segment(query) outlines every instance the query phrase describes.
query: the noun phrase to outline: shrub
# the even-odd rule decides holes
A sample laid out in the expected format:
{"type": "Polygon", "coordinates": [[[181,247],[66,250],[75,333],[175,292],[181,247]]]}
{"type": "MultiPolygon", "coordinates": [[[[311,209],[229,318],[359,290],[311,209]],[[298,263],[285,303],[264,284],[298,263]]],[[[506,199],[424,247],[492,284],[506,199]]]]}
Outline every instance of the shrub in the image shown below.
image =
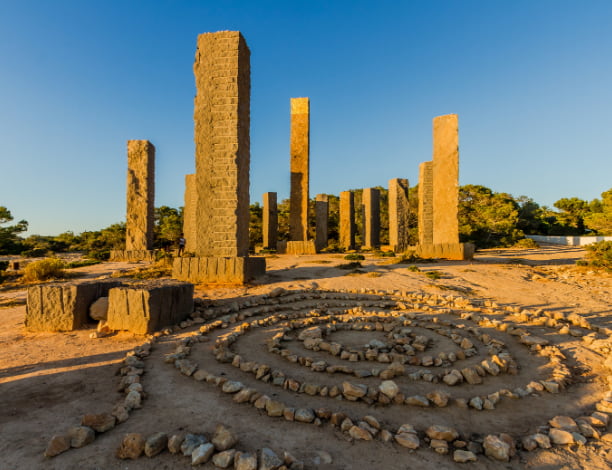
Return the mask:
{"type": "Polygon", "coordinates": [[[38,257],[47,256],[50,252],[45,248],[40,247],[37,247],[27,250],[21,252],[21,256],[28,257],[33,257],[31,258],[38,257]]]}
{"type": "Polygon", "coordinates": [[[420,270],[416,265],[412,265],[407,268],[407,269],[412,272],[419,272],[420,270]]]}
{"type": "Polygon", "coordinates": [[[380,250],[373,253],[378,257],[395,257],[395,253],[392,251],[384,251],[380,250]]]}
{"type": "Polygon", "coordinates": [[[587,253],[586,258],[583,263],[579,263],[579,264],[603,268],[612,271],[612,241],[601,241],[585,246],[587,253]]]}
{"type": "Polygon", "coordinates": [[[438,271],[428,271],[424,272],[425,276],[429,278],[429,279],[436,280],[441,278],[442,276],[442,274],[438,271]]]}
{"type": "Polygon", "coordinates": [[[530,238],[522,238],[517,241],[513,246],[515,248],[539,248],[539,244],[534,240],[530,238]]]}
{"type": "Polygon", "coordinates": [[[365,260],[365,256],[361,254],[355,253],[350,253],[344,256],[344,259],[354,261],[365,260]]]}
{"type": "Polygon", "coordinates": [[[30,282],[42,281],[54,278],[60,278],[65,276],[64,268],[66,267],[65,263],[61,260],[56,258],[47,258],[42,260],[36,261],[29,264],[24,268],[23,281],[30,282]]]}
{"type": "Polygon", "coordinates": [[[357,269],[362,267],[361,263],[357,261],[353,262],[351,262],[343,264],[338,265],[337,268],[341,269],[350,270],[357,269]]]}
{"type": "Polygon", "coordinates": [[[102,261],[108,260],[110,257],[110,250],[106,249],[93,249],[95,250],[90,250],[86,255],[85,254],[86,258],[102,261]]]}

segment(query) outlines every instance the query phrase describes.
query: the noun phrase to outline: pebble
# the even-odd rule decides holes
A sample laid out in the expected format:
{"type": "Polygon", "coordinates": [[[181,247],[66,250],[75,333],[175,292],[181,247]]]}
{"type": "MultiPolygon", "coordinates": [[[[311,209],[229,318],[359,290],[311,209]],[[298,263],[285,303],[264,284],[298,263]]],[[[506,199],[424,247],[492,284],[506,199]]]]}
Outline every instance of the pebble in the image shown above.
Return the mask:
{"type": "Polygon", "coordinates": [[[95,440],[95,434],[94,430],[89,427],[85,426],[77,426],[69,429],[68,434],[70,438],[70,443],[71,447],[76,448],[80,448],[91,443],[95,440]]]}
{"type": "Polygon", "coordinates": [[[295,411],[294,420],[299,422],[306,423],[310,423],[314,421],[315,417],[315,415],[312,409],[306,408],[300,408],[295,411]]]}
{"type": "Polygon", "coordinates": [[[153,457],[157,455],[163,451],[166,447],[168,442],[168,437],[166,433],[162,432],[158,432],[150,436],[146,439],[144,448],[144,452],[147,457],[153,457]]]}
{"type": "Polygon", "coordinates": [[[142,454],[144,450],[145,446],[145,439],[143,435],[139,433],[130,433],[124,435],[120,446],[117,452],[116,456],[121,459],[138,459],[142,454]]]}
{"type": "Polygon", "coordinates": [[[462,463],[478,461],[476,456],[473,452],[458,449],[454,451],[453,455],[453,459],[455,462],[462,463]]]}
{"type": "Polygon", "coordinates": [[[44,453],[44,457],[53,457],[62,453],[66,451],[71,448],[71,439],[69,435],[55,435],[50,440],[44,453]]]}
{"type": "Polygon", "coordinates": [[[486,455],[500,461],[508,461],[510,457],[510,446],[499,437],[494,435],[487,435],[484,440],[483,445],[484,451],[486,455]]]}
{"type": "Polygon", "coordinates": [[[554,428],[549,431],[549,437],[552,443],[559,445],[565,445],[574,443],[574,438],[570,432],[560,429],[554,428]]]}
{"type": "Polygon", "coordinates": [[[208,462],[213,454],[215,449],[214,445],[210,443],[200,444],[197,448],[195,448],[191,455],[192,459],[192,465],[197,465],[202,464],[208,462]]]}
{"type": "Polygon", "coordinates": [[[247,452],[236,452],[234,459],[234,470],[257,470],[257,456],[251,453],[247,452]]]}
{"type": "Polygon", "coordinates": [[[115,416],[109,413],[103,413],[101,414],[87,414],[83,416],[81,423],[84,426],[90,427],[95,431],[101,433],[105,432],[115,427],[116,420],[115,416]]]}
{"type": "Polygon", "coordinates": [[[230,449],[218,453],[214,455],[212,459],[213,463],[216,467],[223,468],[223,469],[228,468],[233,464],[236,451],[235,449],[230,449]]]}
{"type": "Polygon", "coordinates": [[[283,403],[279,401],[269,399],[266,404],[265,407],[268,416],[273,417],[278,417],[283,416],[283,411],[285,407],[283,403]]]}
{"type": "Polygon", "coordinates": [[[212,439],[211,440],[212,443],[218,451],[224,451],[234,447],[238,440],[232,432],[223,425],[219,424],[216,428],[212,439]]]}
{"type": "Polygon", "coordinates": [[[365,429],[359,426],[354,425],[349,429],[348,433],[353,439],[360,440],[368,440],[368,441],[373,439],[373,437],[371,433],[365,429]]]}
{"type": "Polygon", "coordinates": [[[268,448],[263,448],[260,450],[259,465],[258,470],[274,470],[278,469],[282,464],[283,466],[283,461],[279,457],[272,449],[268,448]]]}
{"type": "Polygon", "coordinates": [[[191,456],[194,450],[201,445],[207,443],[207,440],[205,436],[201,435],[190,434],[186,434],[180,448],[181,453],[185,456],[191,456]]]}
{"type": "Polygon", "coordinates": [[[430,439],[437,439],[444,440],[450,442],[458,438],[460,433],[454,429],[446,426],[438,425],[433,425],[428,428],[425,432],[430,439]]]}

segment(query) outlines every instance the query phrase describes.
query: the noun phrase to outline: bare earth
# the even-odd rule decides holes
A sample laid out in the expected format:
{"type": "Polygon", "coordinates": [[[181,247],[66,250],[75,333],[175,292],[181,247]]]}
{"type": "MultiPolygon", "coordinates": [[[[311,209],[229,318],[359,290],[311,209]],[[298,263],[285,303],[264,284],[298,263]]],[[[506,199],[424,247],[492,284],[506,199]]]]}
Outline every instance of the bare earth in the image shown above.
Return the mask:
{"type": "MultiPolygon", "coordinates": [[[[480,454],[476,463],[455,464],[451,455],[437,455],[421,437],[421,448],[413,452],[394,443],[355,441],[326,422],[319,426],[270,417],[251,405],[233,403],[232,396],[206,381],[198,382],[162,360],[164,355],[173,352],[178,340],[198,331],[198,324],[159,338],[146,362],[142,381],[146,394],[142,408],[131,413],[130,419],[98,437],[92,444],[48,459],[42,455],[51,437],[79,424],[83,414],[108,412],[124,396],[116,390],[121,377],[116,374],[126,353],[147,339],[125,333],[95,340],[88,337],[95,328],[65,333],[27,333],[24,328],[25,290],[0,291],[0,315],[0,469],[159,469],[192,468],[190,459],[165,452],[151,459],[121,460],[114,456],[124,434],[185,431],[211,435],[217,423],[223,423],[238,436],[237,449],[252,452],[267,446],[282,454],[286,450],[304,462],[306,468],[332,469],[409,469],[418,468],[455,469],[568,469],[609,470],[612,466],[612,442],[590,438],[586,445],[554,446],[549,450],[520,451],[508,462],[499,462],[480,454]],[[317,463],[317,451],[328,452],[333,463],[317,463]]],[[[287,256],[269,257],[266,277],[247,287],[198,288],[195,295],[206,301],[216,299],[241,302],[276,288],[329,290],[370,288],[459,296],[529,309],[580,314],[595,325],[612,328],[612,277],[574,268],[574,262],[585,254],[578,248],[545,247],[534,250],[487,250],[479,252],[473,262],[448,261],[418,265],[421,272],[410,271],[408,264],[387,264],[389,260],[367,256],[361,272],[351,275],[335,266],[348,262],[340,255],[287,256]],[[443,278],[432,281],[422,271],[439,271],[443,278]]],[[[480,411],[453,406],[424,408],[402,405],[379,406],[296,393],[256,380],[253,375],[216,361],[210,353],[216,337],[236,325],[210,332],[210,342],[194,344],[190,358],[209,372],[237,380],[295,408],[328,408],[358,418],[371,414],[386,428],[395,432],[401,424],[411,423],[420,431],[435,423],[453,426],[467,439],[505,431],[516,439],[536,431],[556,415],[580,416],[590,414],[609,388],[603,355],[585,346],[583,338],[540,331],[567,356],[573,383],[558,394],[541,393],[518,400],[503,399],[494,410],[480,411]]],[[[513,337],[497,332],[520,366],[518,375],[486,376],[484,384],[449,387],[401,377],[394,379],[406,395],[424,395],[435,389],[445,389],[455,397],[483,396],[501,388],[513,389],[534,380],[544,380],[546,364],[513,337]]],[[[339,384],[345,380],[377,387],[381,379],[314,372],[267,351],[265,342],[279,327],[254,328],[237,340],[232,349],[244,358],[283,370],[301,382],[339,384]]],[[[339,331],[330,340],[359,348],[372,339],[385,340],[381,331],[339,331]]],[[[120,263],[108,263],[79,269],[92,278],[132,266],[120,263]]],[[[287,345],[293,351],[335,364],[348,363],[323,352],[307,351],[298,340],[287,345]]],[[[434,357],[449,344],[431,334],[434,341],[429,353],[434,357]]],[[[601,435],[612,432],[612,426],[599,430],[601,435]]],[[[216,468],[209,462],[199,468],[216,468]]],[[[361,363],[370,369],[374,363],[361,363]]]]}

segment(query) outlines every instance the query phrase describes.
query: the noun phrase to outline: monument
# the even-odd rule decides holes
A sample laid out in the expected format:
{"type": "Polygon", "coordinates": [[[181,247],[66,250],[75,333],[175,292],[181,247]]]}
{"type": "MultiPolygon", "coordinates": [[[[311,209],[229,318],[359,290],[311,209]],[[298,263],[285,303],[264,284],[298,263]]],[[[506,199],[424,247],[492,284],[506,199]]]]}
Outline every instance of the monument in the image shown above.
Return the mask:
{"type": "Polygon", "coordinates": [[[317,252],[327,247],[328,241],[328,230],[329,208],[328,196],[325,194],[317,194],[315,201],[315,209],[316,231],[315,244],[317,252]]]}
{"type": "Polygon", "coordinates": [[[186,243],[185,246],[185,252],[190,253],[195,253],[196,249],[195,245],[196,233],[196,211],[197,203],[196,180],[196,174],[187,174],[185,178],[184,208],[183,211],[183,232],[186,243]]]}
{"type": "Polygon", "coordinates": [[[392,251],[397,252],[403,252],[409,247],[409,187],[407,179],[397,178],[389,181],[388,192],[389,228],[389,244],[392,251]]]}
{"type": "Polygon", "coordinates": [[[265,272],[265,259],[248,257],[250,136],[250,52],[244,39],[238,30],[200,34],[194,65],[196,88],[194,107],[196,162],[195,184],[196,220],[192,246],[196,257],[175,258],[173,268],[173,277],[194,282],[219,282],[242,283],[265,272]]]}
{"type": "Polygon", "coordinates": [[[276,249],[278,236],[278,221],[277,198],[277,192],[268,192],[263,194],[263,211],[262,224],[263,246],[264,249],[276,249]]]}
{"type": "Polygon", "coordinates": [[[355,224],[354,201],[354,193],[351,191],[340,192],[339,213],[339,241],[340,247],[346,250],[355,250],[355,224]]]}
{"type": "Polygon", "coordinates": [[[380,191],[375,188],[364,188],[362,195],[363,219],[363,246],[369,249],[378,248],[380,244],[380,191]]]}

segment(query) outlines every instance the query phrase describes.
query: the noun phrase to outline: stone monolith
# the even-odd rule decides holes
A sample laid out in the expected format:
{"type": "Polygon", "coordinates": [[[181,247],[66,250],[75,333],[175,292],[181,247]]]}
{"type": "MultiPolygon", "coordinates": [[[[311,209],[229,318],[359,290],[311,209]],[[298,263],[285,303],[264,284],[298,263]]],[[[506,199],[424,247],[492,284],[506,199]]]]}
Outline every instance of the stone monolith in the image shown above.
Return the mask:
{"type": "Polygon", "coordinates": [[[310,117],[309,98],[291,98],[290,165],[291,178],[290,183],[290,241],[306,241],[308,237],[308,213],[309,191],[309,149],[310,117]]]}
{"type": "Polygon", "coordinates": [[[340,220],[339,225],[339,241],[340,247],[346,250],[351,250],[355,249],[355,224],[354,201],[354,193],[351,191],[344,191],[340,193],[339,212],[339,216],[340,220]]]}
{"type": "Polygon", "coordinates": [[[364,188],[362,195],[363,219],[363,246],[366,248],[377,248],[380,244],[380,191],[375,188],[364,188]]]}
{"type": "Polygon", "coordinates": [[[263,248],[268,249],[276,249],[277,241],[278,227],[277,192],[267,192],[263,194],[263,220],[262,222],[263,248]]]}
{"type": "Polygon", "coordinates": [[[392,250],[396,252],[402,252],[406,250],[409,245],[409,187],[407,179],[397,178],[389,181],[388,193],[389,229],[389,244],[392,250]]]}
{"type": "Polygon", "coordinates": [[[153,246],[154,206],[154,188],[155,148],[152,143],[147,140],[128,140],[127,145],[128,157],[126,235],[126,251],[137,250],[151,250],[153,246]]]}
{"type": "Polygon", "coordinates": [[[328,196],[325,194],[317,194],[315,201],[315,209],[316,231],[315,242],[316,250],[319,251],[325,248],[328,243],[328,225],[329,209],[328,196]]]}

